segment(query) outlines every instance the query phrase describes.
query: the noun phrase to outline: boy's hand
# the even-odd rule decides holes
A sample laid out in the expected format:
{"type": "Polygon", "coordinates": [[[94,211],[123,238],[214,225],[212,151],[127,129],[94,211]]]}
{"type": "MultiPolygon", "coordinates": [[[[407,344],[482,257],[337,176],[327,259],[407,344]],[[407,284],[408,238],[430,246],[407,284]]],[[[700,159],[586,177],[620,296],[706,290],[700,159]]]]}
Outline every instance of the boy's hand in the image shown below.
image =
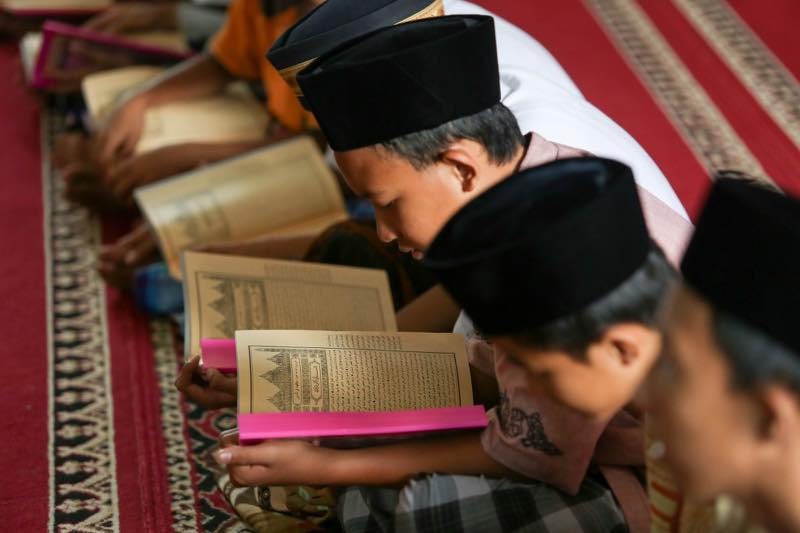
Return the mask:
{"type": "Polygon", "coordinates": [[[144,126],[147,104],[143,96],[139,95],[124,100],[112,112],[99,132],[97,145],[99,160],[104,164],[109,164],[117,157],[124,158],[132,155],[141,137],[144,126]]]}
{"type": "Polygon", "coordinates": [[[213,369],[206,370],[204,376],[204,371],[200,367],[200,356],[195,356],[191,361],[183,366],[175,383],[177,389],[193,402],[209,409],[217,409],[225,407],[235,407],[237,402],[237,379],[233,377],[228,377],[213,369]]]}
{"type": "Polygon", "coordinates": [[[228,446],[214,452],[214,458],[219,464],[227,466],[231,481],[236,486],[281,485],[307,485],[316,486],[336,483],[331,473],[336,463],[336,455],[343,452],[319,447],[307,441],[293,440],[275,440],[249,446],[228,446]]]}
{"type": "Polygon", "coordinates": [[[519,476],[490,457],[483,448],[480,431],[469,431],[447,436],[411,439],[396,443],[353,449],[331,449],[303,440],[274,440],[246,446],[238,446],[235,436],[222,437],[222,448],[212,454],[218,463],[227,467],[233,484],[240,486],[282,485],[341,486],[346,485],[401,486],[419,474],[436,472],[460,475],[482,475],[497,477],[519,476]]]}
{"type": "Polygon", "coordinates": [[[111,165],[105,176],[104,183],[115,197],[121,201],[129,200],[134,189],[140,186],[169,177],[180,172],[181,169],[174,165],[175,161],[167,149],[158,149],[125,158],[111,165]]]}
{"type": "Polygon", "coordinates": [[[110,245],[104,246],[100,249],[97,267],[98,271],[105,281],[117,287],[126,288],[132,283],[133,270],[155,259],[157,255],[157,244],[155,238],[146,223],[141,223],[129,233],[110,245]]]}
{"type": "Polygon", "coordinates": [[[59,171],[71,165],[80,164],[94,166],[91,159],[92,155],[90,139],[83,133],[70,131],[58,134],[56,137],[51,155],[51,162],[59,171]]]}

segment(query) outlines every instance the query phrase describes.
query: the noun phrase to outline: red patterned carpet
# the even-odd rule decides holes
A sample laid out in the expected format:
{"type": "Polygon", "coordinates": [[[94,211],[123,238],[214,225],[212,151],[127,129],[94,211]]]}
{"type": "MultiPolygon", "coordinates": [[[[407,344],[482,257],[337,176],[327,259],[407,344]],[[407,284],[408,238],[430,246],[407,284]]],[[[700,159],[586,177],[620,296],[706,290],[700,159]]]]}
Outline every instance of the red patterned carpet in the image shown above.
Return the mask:
{"type": "MultiPolygon", "coordinates": [[[[43,156],[50,134],[61,126],[57,117],[49,117],[21,87],[15,47],[0,44],[0,191],[0,231],[3,257],[0,261],[0,322],[4,339],[0,354],[4,370],[0,399],[5,410],[0,426],[6,442],[0,460],[4,481],[0,496],[0,511],[7,531],[137,531],[238,530],[242,528],[217,490],[209,456],[216,432],[234,422],[229,415],[210,416],[181,402],[173,388],[178,352],[171,326],[138,315],[127,298],[105,288],[92,271],[92,259],[101,235],[115,232],[61,198],[59,179],[51,174],[43,156]]],[[[555,55],[588,98],[626,128],[645,147],[666,174],[690,214],[695,215],[713,169],[732,168],[748,171],[790,192],[800,194],[800,38],[794,26],[800,18],[800,1],[784,0],[478,0],[481,4],[529,31],[555,55]]]]}

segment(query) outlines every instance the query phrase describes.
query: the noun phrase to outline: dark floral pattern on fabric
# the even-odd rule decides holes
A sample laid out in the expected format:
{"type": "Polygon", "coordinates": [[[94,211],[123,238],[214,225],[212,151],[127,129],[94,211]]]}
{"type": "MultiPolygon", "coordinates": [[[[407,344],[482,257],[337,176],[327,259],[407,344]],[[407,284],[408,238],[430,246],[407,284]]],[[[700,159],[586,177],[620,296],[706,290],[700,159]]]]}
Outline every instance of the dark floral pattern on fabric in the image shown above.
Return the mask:
{"type": "Polygon", "coordinates": [[[526,413],[520,409],[512,406],[506,394],[500,393],[500,407],[498,411],[498,418],[502,431],[511,438],[518,438],[524,434],[520,442],[526,447],[538,450],[548,455],[556,456],[564,454],[547,436],[539,413],[526,413]]]}

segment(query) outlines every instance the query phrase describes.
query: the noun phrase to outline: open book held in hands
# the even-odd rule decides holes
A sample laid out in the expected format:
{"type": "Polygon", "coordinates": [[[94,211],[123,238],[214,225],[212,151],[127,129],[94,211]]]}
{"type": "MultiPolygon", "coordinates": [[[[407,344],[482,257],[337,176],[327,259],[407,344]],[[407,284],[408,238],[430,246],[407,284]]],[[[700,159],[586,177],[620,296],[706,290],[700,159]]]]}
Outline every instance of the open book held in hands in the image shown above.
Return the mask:
{"type": "MultiPolygon", "coordinates": [[[[134,150],[140,153],[171,145],[194,142],[222,143],[226,142],[253,141],[265,138],[269,121],[265,106],[254,97],[244,82],[236,82],[230,84],[225,92],[215,96],[189,99],[152,107],[147,110],[141,139],[134,150]]],[[[88,117],[92,128],[97,128],[108,118],[120,101],[129,91],[136,90],[146,83],[150,83],[165,72],[164,67],[150,66],[134,66],[90,74],[83,79],[82,90],[87,107],[88,117]]]]}
{"type": "MultiPolygon", "coordinates": [[[[397,331],[395,315],[387,274],[382,270],[192,252],[185,252],[183,256],[185,321],[186,325],[185,343],[187,360],[201,352],[200,339],[233,339],[235,331],[246,329],[309,329],[379,331],[397,331]]],[[[234,355],[229,344],[227,353],[223,343],[222,362],[215,362],[213,367],[230,371],[236,364],[227,357],[234,355]]]]}
{"type": "Polygon", "coordinates": [[[473,405],[469,365],[462,335],[441,333],[398,333],[322,331],[271,330],[267,331],[236,331],[238,377],[238,418],[240,442],[246,444],[274,438],[320,438],[326,446],[360,446],[415,434],[481,428],[487,425],[483,407],[473,405]]]}
{"type": "Polygon", "coordinates": [[[180,253],[184,250],[213,243],[245,240],[260,236],[316,235],[331,225],[348,217],[339,185],[312,138],[301,136],[198,169],[136,190],[134,196],[157,238],[160,249],[172,275],[180,280],[180,253]]]}

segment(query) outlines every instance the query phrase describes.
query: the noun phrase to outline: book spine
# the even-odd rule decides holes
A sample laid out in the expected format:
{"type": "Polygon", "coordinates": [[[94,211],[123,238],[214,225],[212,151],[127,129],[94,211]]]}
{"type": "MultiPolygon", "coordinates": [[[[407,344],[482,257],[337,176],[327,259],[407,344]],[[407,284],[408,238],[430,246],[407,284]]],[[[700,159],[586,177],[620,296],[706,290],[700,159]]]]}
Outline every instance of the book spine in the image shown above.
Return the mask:
{"type": "Polygon", "coordinates": [[[242,413],[238,414],[239,440],[244,444],[259,442],[268,439],[385,437],[422,434],[435,432],[480,429],[486,427],[488,422],[483,406],[464,406],[413,410],[373,412],[302,412],[280,413],[242,413]]]}

